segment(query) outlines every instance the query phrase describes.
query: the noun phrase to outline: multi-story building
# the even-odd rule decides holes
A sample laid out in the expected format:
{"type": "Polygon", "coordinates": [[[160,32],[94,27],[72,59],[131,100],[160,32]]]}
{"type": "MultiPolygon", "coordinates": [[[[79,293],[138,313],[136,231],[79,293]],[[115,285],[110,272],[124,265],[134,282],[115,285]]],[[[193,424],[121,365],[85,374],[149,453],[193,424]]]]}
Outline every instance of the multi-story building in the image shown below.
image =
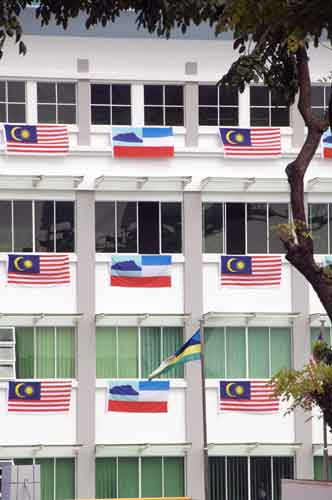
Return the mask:
{"type": "MultiPolygon", "coordinates": [[[[222,288],[220,282],[220,255],[260,255],[284,253],[274,226],[290,221],[289,190],[284,171],[304,139],[305,129],[295,105],[289,110],[261,85],[248,87],[243,94],[217,89],[215,84],[235,57],[230,38],[215,39],[207,27],[195,28],[168,41],[136,31],[132,14],[123,15],[110,29],[85,31],[77,20],[66,33],[52,27],[42,30],[32,21],[32,10],[27,10],[23,19],[29,53],[22,58],[8,41],[1,64],[0,113],[1,122],[67,124],[70,137],[70,154],[63,157],[5,155],[3,143],[0,153],[0,375],[0,458],[18,463],[41,463],[42,499],[183,496],[204,499],[202,400],[200,365],[196,361],[170,373],[169,411],[165,414],[112,413],[105,410],[108,379],[145,378],[168,355],[195,331],[201,321],[206,336],[206,410],[211,499],[235,500],[280,499],[280,477],[319,478],[322,470],[322,421],[299,412],[285,416],[283,411],[269,415],[218,412],[218,384],[221,379],[268,379],[279,367],[301,367],[308,358],[321,321],[326,320],[326,336],[330,339],[330,327],[319,301],[306,281],[283,258],[281,287],[254,289],[222,288]],[[65,415],[19,415],[7,413],[7,379],[58,379],[73,380],[71,410],[65,415]],[[71,285],[65,287],[31,288],[7,286],[7,255],[11,253],[65,252],[70,254],[71,285]],[[110,287],[109,266],[111,254],[172,254],[172,288],[149,289],[110,287]],[[113,158],[110,140],[111,125],[172,125],[175,137],[175,156],[167,159],[113,158]],[[217,126],[281,126],[282,154],[279,159],[224,159],[217,126]]],[[[332,180],[329,162],[316,155],[305,179],[306,202],[317,254],[331,253],[331,200],[332,180]]],[[[329,91],[321,81],[330,52],[320,47],[310,62],[314,85],[311,93],[319,113],[325,110],[329,91]]]]}

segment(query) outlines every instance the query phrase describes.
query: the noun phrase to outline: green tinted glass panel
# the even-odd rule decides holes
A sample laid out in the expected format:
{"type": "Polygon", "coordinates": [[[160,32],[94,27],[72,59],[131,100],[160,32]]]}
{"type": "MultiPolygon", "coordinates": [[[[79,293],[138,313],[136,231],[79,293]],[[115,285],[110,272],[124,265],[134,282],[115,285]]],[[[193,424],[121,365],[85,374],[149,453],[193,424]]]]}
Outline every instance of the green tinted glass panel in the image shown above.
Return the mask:
{"type": "Polygon", "coordinates": [[[253,327],[248,329],[248,348],[249,368],[249,372],[248,376],[255,378],[267,378],[270,376],[269,369],[269,329],[264,327],[253,327]]]}
{"type": "Polygon", "coordinates": [[[56,327],[56,356],[57,372],[56,374],[57,378],[75,378],[75,332],[74,328],[66,327],[56,327]]]}
{"type": "Polygon", "coordinates": [[[34,351],[33,328],[15,328],[16,342],[16,377],[24,379],[34,378],[34,351]]]}
{"type": "Polygon", "coordinates": [[[56,458],[56,500],[66,500],[75,498],[75,462],[73,458],[56,458]]]}
{"type": "Polygon", "coordinates": [[[163,496],[168,497],[175,497],[184,496],[185,493],[184,488],[184,461],[183,457],[164,457],[164,489],[163,496]]]}
{"type": "Polygon", "coordinates": [[[223,327],[219,328],[205,328],[205,347],[205,376],[208,378],[225,378],[225,335],[224,328],[223,327]]]}
{"type": "Polygon", "coordinates": [[[41,327],[36,329],[36,378],[55,378],[55,335],[54,328],[48,327],[41,327]]]}
{"type": "MultiPolygon", "coordinates": [[[[162,331],[162,356],[163,360],[173,354],[183,343],[183,328],[179,327],[164,327],[162,331]]],[[[183,364],[179,366],[174,368],[168,372],[160,375],[160,378],[184,378],[184,369],[183,364]]]]}
{"type": "MultiPolygon", "coordinates": [[[[319,456],[314,456],[314,480],[323,480],[323,457],[319,456]]],[[[332,459],[330,456],[329,459],[329,468],[328,466],[329,472],[329,480],[331,480],[332,476],[332,459]]]]}
{"type": "Polygon", "coordinates": [[[161,361],[161,329],[157,327],[143,327],[140,332],[141,336],[141,376],[144,378],[148,377],[148,375],[160,365],[161,361]]]}
{"type": "Polygon", "coordinates": [[[137,498],[139,495],[139,476],[138,459],[136,458],[123,457],[118,459],[118,498],[137,498]]]}
{"type": "Polygon", "coordinates": [[[33,463],[33,459],[25,458],[27,459],[16,459],[18,458],[14,459],[14,464],[17,465],[32,465],[33,463]]]}
{"type": "Polygon", "coordinates": [[[163,496],[162,487],[162,457],[143,457],[141,463],[141,473],[142,493],[142,497],[159,497],[163,496]]]}
{"type": "Polygon", "coordinates": [[[138,378],[138,332],[137,328],[133,327],[122,327],[118,329],[118,377],[121,378],[131,378],[129,377],[138,378]]]}
{"type": "Polygon", "coordinates": [[[96,458],[96,498],[117,498],[116,483],[116,458],[110,458],[96,458]]]}
{"type": "Polygon", "coordinates": [[[237,378],[246,377],[246,356],[245,333],[245,328],[239,327],[227,327],[226,330],[226,377],[235,377],[237,378]]]}
{"type": "Polygon", "coordinates": [[[270,328],[271,355],[271,375],[273,375],[278,371],[284,368],[291,368],[291,332],[290,328],[270,328]]]}
{"type": "MultiPolygon", "coordinates": [[[[312,348],[314,344],[318,339],[319,337],[321,332],[319,327],[314,327],[310,329],[311,339],[311,346],[312,348]]],[[[323,333],[323,340],[329,345],[331,344],[330,335],[330,329],[328,328],[324,328],[323,333]]]]}
{"type": "Polygon", "coordinates": [[[50,458],[44,458],[42,459],[37,459],[35,463],[40,465],[40,469],[41,485],[40,496],[42,500],[54,500],[54,459],[50,458]]]}
{"type": "Polygon", "coordinates": [[[96,330],[96,378],[117,378],[116,348],[116,327],[98,327],[96,330]]]}

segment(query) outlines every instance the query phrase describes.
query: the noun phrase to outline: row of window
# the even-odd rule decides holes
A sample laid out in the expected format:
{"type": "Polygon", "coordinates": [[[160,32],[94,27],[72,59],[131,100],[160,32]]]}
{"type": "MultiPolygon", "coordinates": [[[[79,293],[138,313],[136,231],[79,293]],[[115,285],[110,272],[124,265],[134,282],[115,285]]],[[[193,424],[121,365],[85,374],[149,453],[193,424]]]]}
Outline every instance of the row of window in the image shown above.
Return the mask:
{"type": "MultiPolygon", "coordinates": [[[[153,254],[168,253],[174,254],[182,253],[182,202],[141,201],[103,201],[95,203],[95,222],[96,252],[153,254]]],[[[278,227],[282,224],[290,224],[290,212],[288,203],[209,203],[202,205],[203,253],[250,254],[283,253],[284,249],[278,235],[278,227]]],[[[0,200],[0,252],[75,252],[75,203],[71,201],[37,200],[0,200]]],[[[314,242],[315,253],[328,254],[332,253],[332,203],[309,204],[309,226],[314,242]]]]}
{"type": "MultiPolygon", "coordinates": [[[[185,470],[184,457],[157,457],[118,457],[96,458],[96,498],[180,497],[185,495],[185,470]]],[[[281,479],[294,479],[294,458],[290,456],[219,456],[209,458],[209,500],[281,500],[281,479]]],[[[30,465],[34,463],[40,465],[41,490],[41,499],[46,500],[65,500],[69,498],[75,498],[75,460],[71,458],[43,458],[39,459],[14,459],[15,465],[30,465]]],[[[314,457],[314,480],[323,480],[323,462],[322,457],[314,457]]],[[[329,472],[331,478],[332,468],[332,458],[329,457],[329,472]]]]}
{"type": "MultiPolygon", "coordinates": [[[[131,106],[131,84],[113,84],[91,83],[91,123],[97,125],[130,125],[132,120],[131,106]]],[[[75,124],[77,120],[77,107],[76,82],[37,82],[37,112],[38,122],[45,123],[75,124]]],[[[183,85],[161,85],[145,84],[144,89],[144,125],[159,125],[184,126],[184,90],[183,85]]],[[[215,85],[199,85],[199,125],[204,126],[237,126],[239,122],[239,103],[237,90],[230,87],[220,88],[215,85]]],[[[282,98],[262,85],[250,86],[250,120],[251,126],[289,126],[290,122],[289,110],[282,98]]],[[[18,123],[26,122],[26,89],[24,81],[6,80],[0,80],[0,121],[18,123]]],[[[312,104],[315,114],[322,117],[327,109],[330,95],[330,87],[315,85],[312,89],[312,104]]]]}

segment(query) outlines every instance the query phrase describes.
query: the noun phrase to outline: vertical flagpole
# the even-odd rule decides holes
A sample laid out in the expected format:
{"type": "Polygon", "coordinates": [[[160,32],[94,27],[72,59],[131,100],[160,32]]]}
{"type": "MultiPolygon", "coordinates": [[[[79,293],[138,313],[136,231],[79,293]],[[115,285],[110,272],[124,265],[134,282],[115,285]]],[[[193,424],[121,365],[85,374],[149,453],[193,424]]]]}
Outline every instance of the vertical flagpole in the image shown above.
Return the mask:
{"type": "Polygon", "coordinates": [[[204,321],[202,318],[200,321],[200,328],[201,350],[201,376],[202,398],[202,413],[203,435],[203,450],[204,482],[205,500],[209,500],[209,483],[208,460],[208,453],[207,432],[206,409],[206,403],[205,370],[205,360],[204,358],[205,352],[204,321]]]}

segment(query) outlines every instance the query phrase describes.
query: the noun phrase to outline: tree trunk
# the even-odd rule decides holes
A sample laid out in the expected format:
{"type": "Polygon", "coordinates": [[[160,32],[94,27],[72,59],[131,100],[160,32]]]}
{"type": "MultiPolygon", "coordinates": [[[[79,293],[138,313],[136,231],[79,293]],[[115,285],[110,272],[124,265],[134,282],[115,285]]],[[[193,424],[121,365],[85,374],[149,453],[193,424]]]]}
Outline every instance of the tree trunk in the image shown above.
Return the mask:
{"type": "Polygon", "coordinates": [[[290,188],[291,207],[293,217],[292,236],[284,240],[286,251],[286,258],[308,281],[313,287],[332,323],[332,270],[319,266],[314,259],[314,243],[308,227],[304,201],[304,177],[312,159],[319,146],[322,134],[328,124],[314,117],[311,107],[311,84],[308,65],[308,56],[305,48],[300,48],[297,53],[297,65],[299,88],[299,110],[308,129],[307,137],[296,159],[287,166],[286,171],[290,188]]]}

